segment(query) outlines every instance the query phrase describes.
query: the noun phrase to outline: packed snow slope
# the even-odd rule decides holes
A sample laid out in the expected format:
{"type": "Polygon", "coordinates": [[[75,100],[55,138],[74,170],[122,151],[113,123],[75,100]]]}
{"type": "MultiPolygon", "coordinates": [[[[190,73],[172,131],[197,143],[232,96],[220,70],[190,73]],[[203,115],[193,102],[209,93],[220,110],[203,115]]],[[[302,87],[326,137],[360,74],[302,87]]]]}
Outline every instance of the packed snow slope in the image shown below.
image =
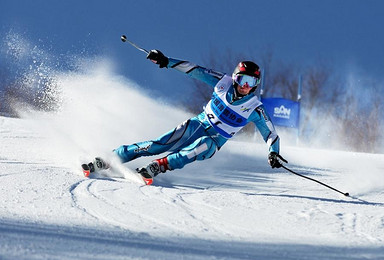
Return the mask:
{"type": "MultiPolygon", "coordinates": [[[[121,178],[108,172],[91,178],[83,178],[79,164],[99,155],[107,155],[117,146],[156,137],[191,116],[157,98],[153,93],[144,93],[133,82],[106,72],[105,68],[91,72],[57,75],[61,107],[56,113],[37,113],[20,106],[22,119],[0,117],[0,259],[273,259],[384,259],[384,155],[365,154],[287,146],[288,140],[282,139],[282,154],[289,162],[288,167],[306,176],[317,179],[350,194],[356,198],[346,197],[323,186],[287,172],[283,169],[271,169],[267,163],[267,145],[257,136],[248,140],[238,138],[229,142],[212,159],[191,164],[182,169],[159,175],[152,186],[144,186],[133,180],[121,178]]],[[[132,176],[129,171],[155,158],[142,158],[124,165],[127,177],[132,176]]]]}

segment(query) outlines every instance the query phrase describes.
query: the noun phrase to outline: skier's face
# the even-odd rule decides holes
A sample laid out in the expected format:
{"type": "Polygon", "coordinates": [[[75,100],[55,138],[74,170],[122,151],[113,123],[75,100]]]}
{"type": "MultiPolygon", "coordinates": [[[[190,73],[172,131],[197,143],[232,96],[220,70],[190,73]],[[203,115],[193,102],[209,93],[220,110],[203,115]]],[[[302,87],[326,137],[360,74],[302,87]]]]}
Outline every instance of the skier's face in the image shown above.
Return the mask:
{"type": "Polygon", "coordinates": [[[235,74],[237,75],[233,75],[232,77],[234,81],[237,85],[237,92],[241,95],[248,95],[252,89],[252,88],[256,88],[260,81],[260,79],[253,76],[241,74],[235,74]]]}
{"type": "Polygon", "coordinates": [[[237,89],[238,93],[240,93],[242,95],[248,95],[252,89],[248,84],[247,82],[242,85],[237,84],[237,89]]]}

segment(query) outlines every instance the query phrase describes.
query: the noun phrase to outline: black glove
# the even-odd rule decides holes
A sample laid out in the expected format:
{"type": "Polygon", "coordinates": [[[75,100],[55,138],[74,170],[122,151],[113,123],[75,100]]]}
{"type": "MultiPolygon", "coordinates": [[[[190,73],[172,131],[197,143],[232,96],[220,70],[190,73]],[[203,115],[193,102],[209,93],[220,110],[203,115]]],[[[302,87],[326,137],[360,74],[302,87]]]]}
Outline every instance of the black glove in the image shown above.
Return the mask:
{"type": "Polygon", "coordinates": [[[147,58],[148,59],[149,59],[156,64],[158,64],[160,68],[168,67],[167,66],[169,62],[169,61],[168,57],[164,56],[164,55],[161,51],[157,50],[152,50],[148,53],[147,58]]]}
{"type": "Polygon", "coordinates": [[[281,160],[286,163],[288,163],[283,157],[275,152],[270,152],[268,158],[268,162],[272,168],[278,168],[282,167],[282,165],[280,161],[281,160]]]}

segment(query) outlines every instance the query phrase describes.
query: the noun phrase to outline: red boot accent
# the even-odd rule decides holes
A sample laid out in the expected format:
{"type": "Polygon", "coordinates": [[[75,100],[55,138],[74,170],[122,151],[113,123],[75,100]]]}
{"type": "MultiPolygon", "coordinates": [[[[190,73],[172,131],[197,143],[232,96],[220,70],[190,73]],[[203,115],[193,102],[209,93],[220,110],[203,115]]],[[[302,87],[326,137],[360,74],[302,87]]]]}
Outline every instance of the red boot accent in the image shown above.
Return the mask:
{"type": "Polygon", "coordinates": [[[167,171],[168,170],[170,170],[168,163],[167,157],[163,157],[165,158],[157,159],[155,160],[158,162],[160,169],[161,172],[163,173],[167,171]]]}

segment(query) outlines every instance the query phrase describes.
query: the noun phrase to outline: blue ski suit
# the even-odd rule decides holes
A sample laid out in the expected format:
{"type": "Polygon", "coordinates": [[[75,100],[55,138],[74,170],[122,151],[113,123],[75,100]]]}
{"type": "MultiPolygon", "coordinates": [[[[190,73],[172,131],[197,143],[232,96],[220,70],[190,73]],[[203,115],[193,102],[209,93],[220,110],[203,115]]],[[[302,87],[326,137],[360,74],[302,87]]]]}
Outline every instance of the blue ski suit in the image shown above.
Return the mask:
{"type": "Polygon", "coordinates": [[[168,132],[164,134],[156,139],[141,142],[129,145],[123,145],[114,150],[123,163],[128,162],[142,156],[151,156],[160,154],[166,152],[171,152],[166,157],[168,161],[168,166],[170,170],[183,168],[187,164],[197,160],[204,160],[212,157],[226,142],[249,122],[254,123],[269,147],[269,151],[279,153],[279,144],[280,140],[270,119],[262,104],[253,92],[239,99],[235,99],[235,90],[231,76],[202,67],[189,62],[171,58],[169,58],[168,68],[172,68],[184,73],[195,79],[201,80],[214,88],[212,98],[200,114],[187,120],[168,132]]]}

